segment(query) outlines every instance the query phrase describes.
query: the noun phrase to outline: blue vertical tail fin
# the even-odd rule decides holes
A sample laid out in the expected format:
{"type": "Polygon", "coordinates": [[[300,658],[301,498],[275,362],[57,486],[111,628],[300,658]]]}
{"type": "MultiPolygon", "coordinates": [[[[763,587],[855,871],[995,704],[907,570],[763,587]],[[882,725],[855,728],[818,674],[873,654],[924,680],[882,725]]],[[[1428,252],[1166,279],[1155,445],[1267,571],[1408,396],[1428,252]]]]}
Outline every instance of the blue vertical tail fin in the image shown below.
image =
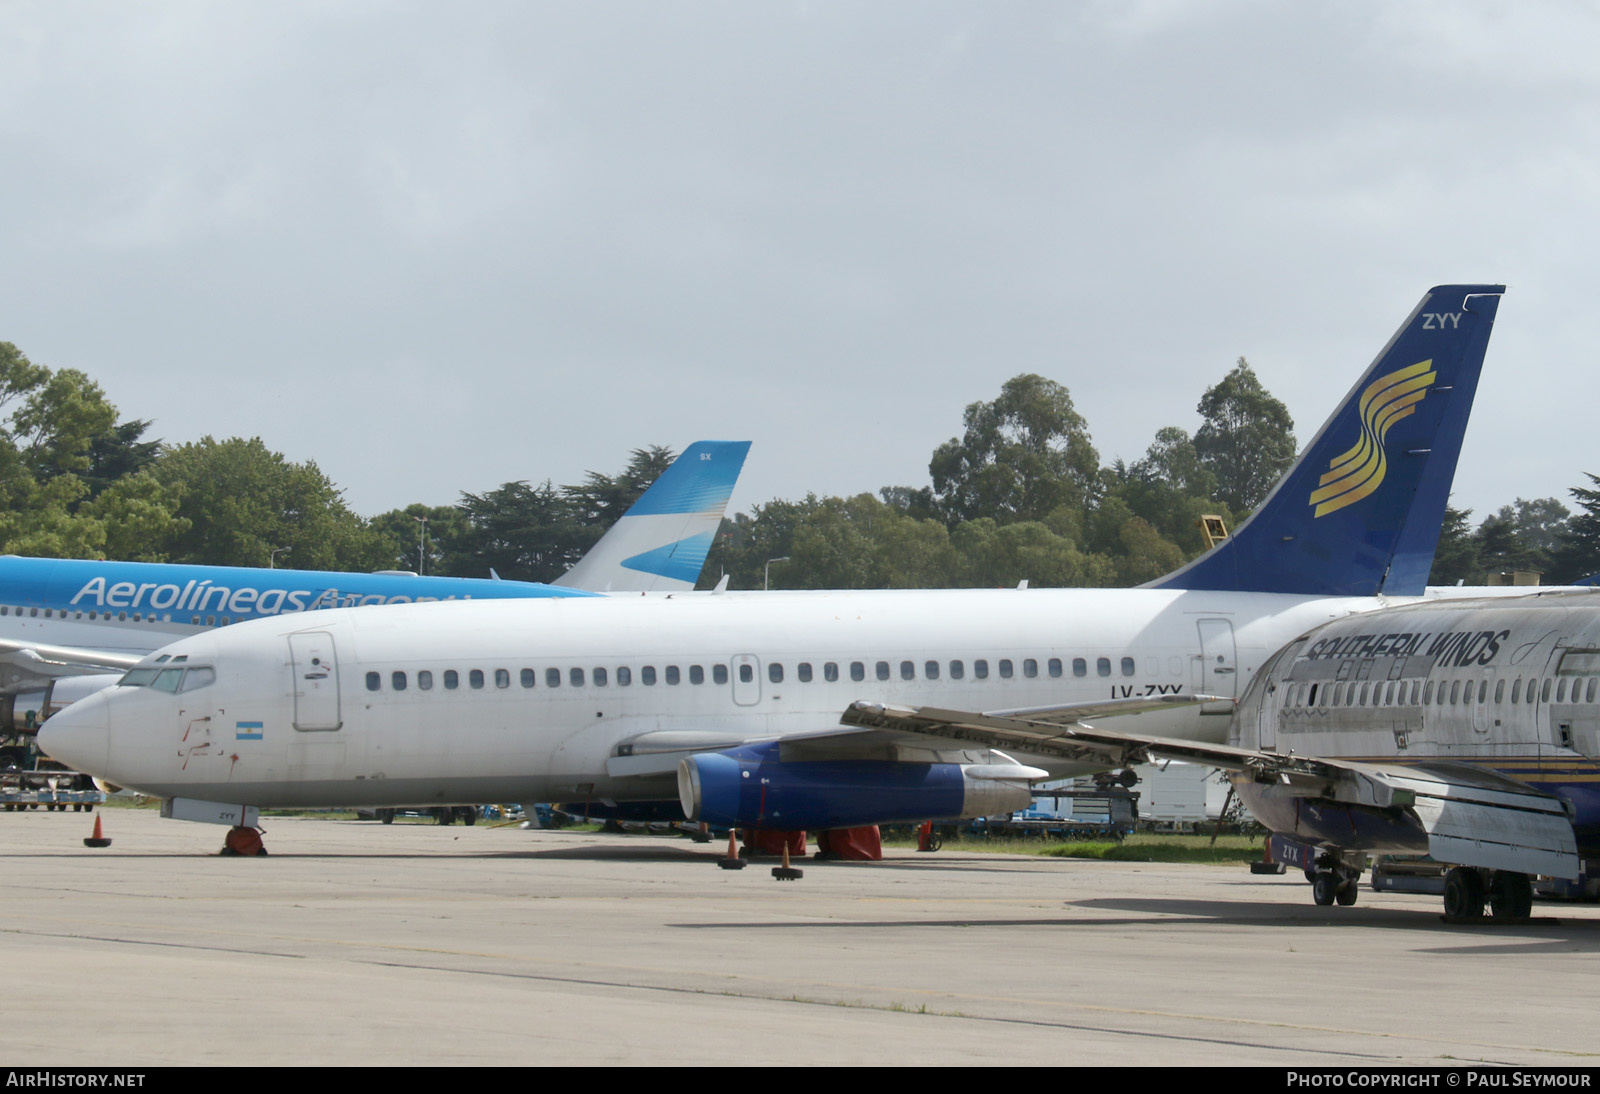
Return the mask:
{"type": "Polygon", "coordinates": [[[553,584],[597,592],[681,591],[694,588],[751,444],[747,441],[701,441],[693,443],[675,460],[586,555],[553,584]]]}
{"type": "Polygon", "coordinates": [[[1504,286],[1450,285],[1431,289],[1254,514],[1211,551],[1147,587],[1333,595],[1422,595],[1431,565],[1490,333],[1504,286]]]}

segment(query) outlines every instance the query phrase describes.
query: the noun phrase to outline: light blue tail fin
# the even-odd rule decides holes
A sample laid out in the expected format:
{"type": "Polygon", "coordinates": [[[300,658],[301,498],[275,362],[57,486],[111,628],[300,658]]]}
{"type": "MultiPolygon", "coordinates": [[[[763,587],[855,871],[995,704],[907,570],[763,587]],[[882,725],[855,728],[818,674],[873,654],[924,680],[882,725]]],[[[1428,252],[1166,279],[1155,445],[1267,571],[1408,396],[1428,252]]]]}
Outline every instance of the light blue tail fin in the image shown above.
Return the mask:
{"type": "Polygon", "coordinates": [[[680,591],[694,588],[745,460],[751,442],[698,441],[683,452],[585,556],[554,584],[597,592],[680,591]]]}
{"type": "Polygon", "coordinates": [[[1503,285],[1451,285],[1432,288],[1256,512],[1211,551],[1148,587],[1332,595],[1421,595],[1430,571],[1461,446],[1503,285]]]}

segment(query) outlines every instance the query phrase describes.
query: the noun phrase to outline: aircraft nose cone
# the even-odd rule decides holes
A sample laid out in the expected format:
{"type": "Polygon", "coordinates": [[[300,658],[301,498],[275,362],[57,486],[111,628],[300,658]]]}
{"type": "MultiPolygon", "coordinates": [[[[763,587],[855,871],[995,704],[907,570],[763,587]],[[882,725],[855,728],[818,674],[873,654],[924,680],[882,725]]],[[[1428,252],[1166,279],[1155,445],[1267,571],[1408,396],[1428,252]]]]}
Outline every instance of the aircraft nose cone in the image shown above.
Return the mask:
{"type": "Polygon", "coordinates": [[[109,715],[104,695],[94,695],[78,701],[48,719],[39,731],[37,739],[39,747],[45,754],[75,770],[105,777],[109,760],[109,715]]]}

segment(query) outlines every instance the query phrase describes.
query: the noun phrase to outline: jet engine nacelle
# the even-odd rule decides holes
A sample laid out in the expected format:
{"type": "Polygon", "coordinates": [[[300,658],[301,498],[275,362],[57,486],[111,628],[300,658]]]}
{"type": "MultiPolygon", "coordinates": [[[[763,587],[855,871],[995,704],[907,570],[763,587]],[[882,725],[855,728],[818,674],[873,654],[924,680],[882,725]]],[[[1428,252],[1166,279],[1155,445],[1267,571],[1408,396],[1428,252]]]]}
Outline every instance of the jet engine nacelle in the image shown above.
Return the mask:
{"type": "Polygon", "coordinates": [[[820,830],[902,822],[987,816],[1027,808],[1032,798],[1030,781],[1048,777],[1046,771],[1016,764],[915,763],[888,761],[781,761],[776,745],[694,755],[679,762],[678,783],[682,808],[689,819],[724,826],[820,830]]]}

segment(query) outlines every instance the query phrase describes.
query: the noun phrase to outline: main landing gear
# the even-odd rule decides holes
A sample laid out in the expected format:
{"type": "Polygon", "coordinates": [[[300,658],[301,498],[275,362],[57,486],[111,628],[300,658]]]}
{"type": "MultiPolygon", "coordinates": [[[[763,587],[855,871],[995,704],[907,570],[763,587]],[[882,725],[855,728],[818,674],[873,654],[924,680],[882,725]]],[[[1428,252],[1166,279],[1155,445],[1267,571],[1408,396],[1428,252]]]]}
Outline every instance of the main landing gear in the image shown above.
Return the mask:
{"type": "Polygon", "coordinates": [[[1341,854],[1332,851],[1319,854],[1312,866],[1306,869],[1306,876],[1311,883],[1314,902],[1320,906],[1352,906],[1357,902],[1360,875],[1362,871],[1361,859],[1354,863],[1346,862],[1341,854]]]}
{"type": "Polygon", "coordinates": [[[1483,920],[1486,901],[1494,920],[1525,920],[1532,914],[1532,881],[1527,875],[1504,871],[1490,871],[1458,866],[1450,869],[1445,875],[1444,908],[1446,922],[1469,923],[1483,920]]]}

